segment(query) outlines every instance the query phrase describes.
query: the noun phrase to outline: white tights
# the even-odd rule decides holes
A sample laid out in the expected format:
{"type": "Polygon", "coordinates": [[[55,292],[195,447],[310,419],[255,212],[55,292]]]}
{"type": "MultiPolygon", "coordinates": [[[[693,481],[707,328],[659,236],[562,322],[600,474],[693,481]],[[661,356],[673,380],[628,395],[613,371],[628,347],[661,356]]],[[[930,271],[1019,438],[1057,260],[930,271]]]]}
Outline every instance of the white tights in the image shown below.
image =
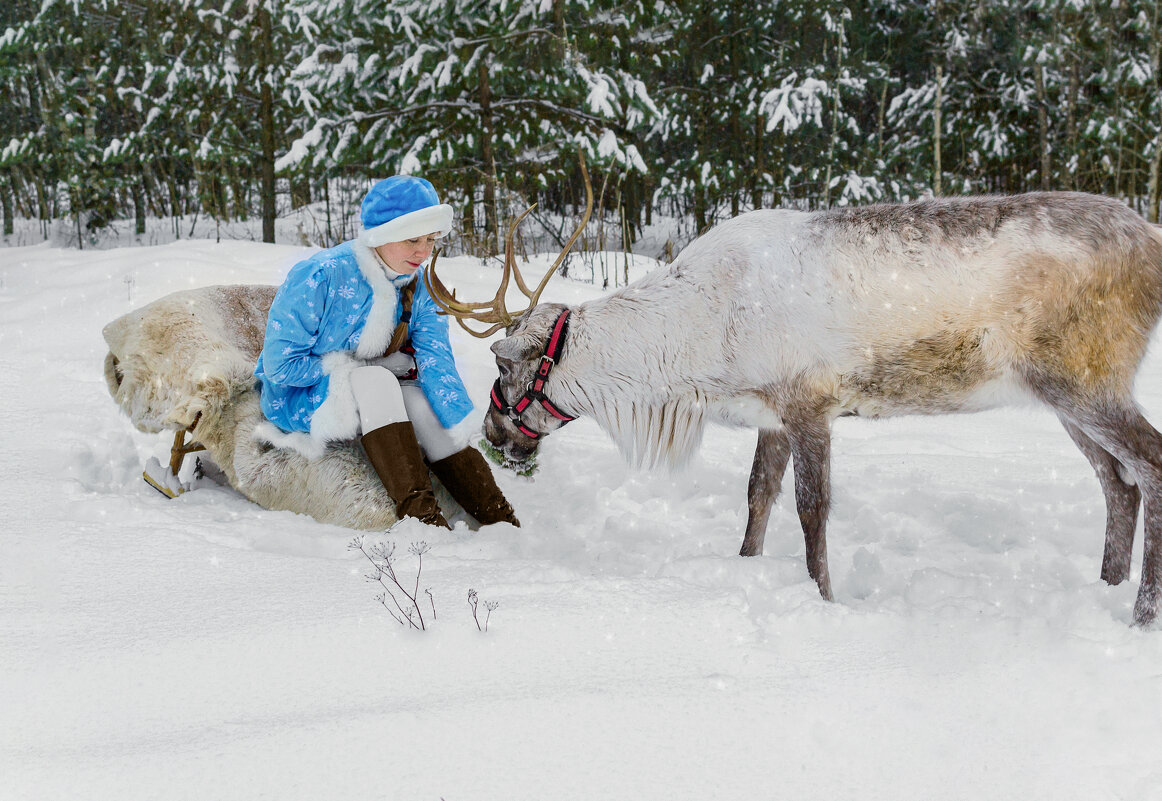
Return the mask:
{"type": "MultiPolygon", "coordinates": [[[[350,383],[357,406],[362,432],[367,433],[389,424],[407,421],[412,422],[419,445],[430,462],[438,461],[463,449],[464,444],[442,426],[421,389],[411,381],[401,381],[391,370],[397,366],[390,357],[379,364],[362,366],[353,370],[350,376],[350,383]]],[[[407,358],[407,367],[411,366],[411,359],[407,358]]]]}

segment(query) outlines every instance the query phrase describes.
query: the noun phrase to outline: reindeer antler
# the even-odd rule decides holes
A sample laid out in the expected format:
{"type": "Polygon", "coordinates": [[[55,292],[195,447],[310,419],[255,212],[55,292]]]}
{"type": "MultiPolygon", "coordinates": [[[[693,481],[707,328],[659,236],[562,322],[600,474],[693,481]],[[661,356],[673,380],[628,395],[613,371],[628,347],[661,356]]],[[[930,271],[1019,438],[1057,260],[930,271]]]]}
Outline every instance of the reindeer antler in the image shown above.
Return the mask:
{"type": "Polygon", "coordinates": [[[514,241],[515,231],[524,218],[535,208],[536,203],[524,211],[510,226],[505,242],[505,257],[501,281],[497,292],[492,300],[484,302],[462,302],[455,297],[455,293],[448,290],[435,272],[436,254],[428,268],[429,294],[442,313],[454,316],[462,328],[474,336],[484,339],[498,330],[509,326],[515,318],[537,305],[540,296],[552,276],[582,233],[590,217],[593,203],[593,193],[583,154],[580,153],[580,164],[586,190],[587,204],[585,212],[578,226],[553,264],[545,274],[534,291],[530,292],[516,263],[514,241]],[[510,279],[514,275],[518,289],[530,300],[529,306],[515,314],[505,308],[505,296],[510,279]],[[486,331],[477,331],[467,325],[468,319],[492,325],[486,331]]]}

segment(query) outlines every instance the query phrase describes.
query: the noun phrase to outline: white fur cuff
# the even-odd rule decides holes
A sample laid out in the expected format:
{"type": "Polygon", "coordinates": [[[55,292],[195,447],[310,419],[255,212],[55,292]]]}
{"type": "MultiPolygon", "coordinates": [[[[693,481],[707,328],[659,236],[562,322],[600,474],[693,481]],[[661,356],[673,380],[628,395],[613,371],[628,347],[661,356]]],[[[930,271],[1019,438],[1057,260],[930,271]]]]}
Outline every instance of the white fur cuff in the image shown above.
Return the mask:
{"type": "Polygon", "coordinates": [[[327,397],[312,418],[310,426],[311,437],[321,441],[344,440],[353,439],[359,434],[359,422],[358,409],[350,384],[350,373],[364,362],[355,358],[348,351],[333,351],[321,356],[323,371],[329,377],[327,397]]]}

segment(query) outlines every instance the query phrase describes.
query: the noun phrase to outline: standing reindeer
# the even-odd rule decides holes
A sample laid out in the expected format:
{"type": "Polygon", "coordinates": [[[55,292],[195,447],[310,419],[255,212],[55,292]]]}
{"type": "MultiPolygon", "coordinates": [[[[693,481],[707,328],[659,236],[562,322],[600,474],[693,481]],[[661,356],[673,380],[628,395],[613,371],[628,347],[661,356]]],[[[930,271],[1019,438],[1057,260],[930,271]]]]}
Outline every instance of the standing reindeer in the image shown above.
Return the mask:
{"type": "Polygon", "coordinates": [[[795,498],[806,544],[807,569],[825,599],[832,599],[824,536],[830,501],[830,424],[838,416],[878,417],[975,411],[1032,399],[1050,406],[1097,473],[1108,508],[1102,579],[1113,585],[1127,579],[1139,503],[1144,498],[1144,564],[1133,616],[1141,627],[1155,620],[1162,591],[1162,436],[1145,420],[1132,395],[1132,381],[1162,310],[1162,233],[1118,202],[1081,193],[1037,193],[1006,197],[949,198],[808,213],[784,210],[753,211],[722,223],[692,243],[669,265],[610,295],[571,307],[536,302],[564,253],[531,293],[516,268],[510,228],[500,291],[487,303],[462,303],[432,274],[436,302],[478,337],[506,328],[507,337],[491,345],[499,368],[484,434],[507,458],[527,460],[543,437],[576,416],[593,416],[633,463],[680,465],[698,447],[707,419],[760,429],[749,485],[749,517],[740,554],[761,554],[767,522],[789,459],[794,458],[795,498]],[[504,295],[511,274],[531,303],[514,315],[504,308],[504,295]],[[472,320],[492,325],[479,333],[465,323],[472,320]]]}

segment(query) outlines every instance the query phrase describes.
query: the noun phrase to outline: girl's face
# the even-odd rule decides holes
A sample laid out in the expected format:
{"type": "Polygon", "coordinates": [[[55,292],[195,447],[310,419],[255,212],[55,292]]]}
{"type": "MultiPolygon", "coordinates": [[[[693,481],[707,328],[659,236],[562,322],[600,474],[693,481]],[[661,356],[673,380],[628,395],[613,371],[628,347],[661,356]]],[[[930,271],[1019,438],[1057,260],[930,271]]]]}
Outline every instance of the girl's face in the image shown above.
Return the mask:
{"type": "Polygon", "coordinates": [[[380,257],[388,267],[397,273],[404,275],[412,275],[431,255],[437,239],[437,234],[433,233],[424,236],[380,245],[376,249],[380,257]]]}

